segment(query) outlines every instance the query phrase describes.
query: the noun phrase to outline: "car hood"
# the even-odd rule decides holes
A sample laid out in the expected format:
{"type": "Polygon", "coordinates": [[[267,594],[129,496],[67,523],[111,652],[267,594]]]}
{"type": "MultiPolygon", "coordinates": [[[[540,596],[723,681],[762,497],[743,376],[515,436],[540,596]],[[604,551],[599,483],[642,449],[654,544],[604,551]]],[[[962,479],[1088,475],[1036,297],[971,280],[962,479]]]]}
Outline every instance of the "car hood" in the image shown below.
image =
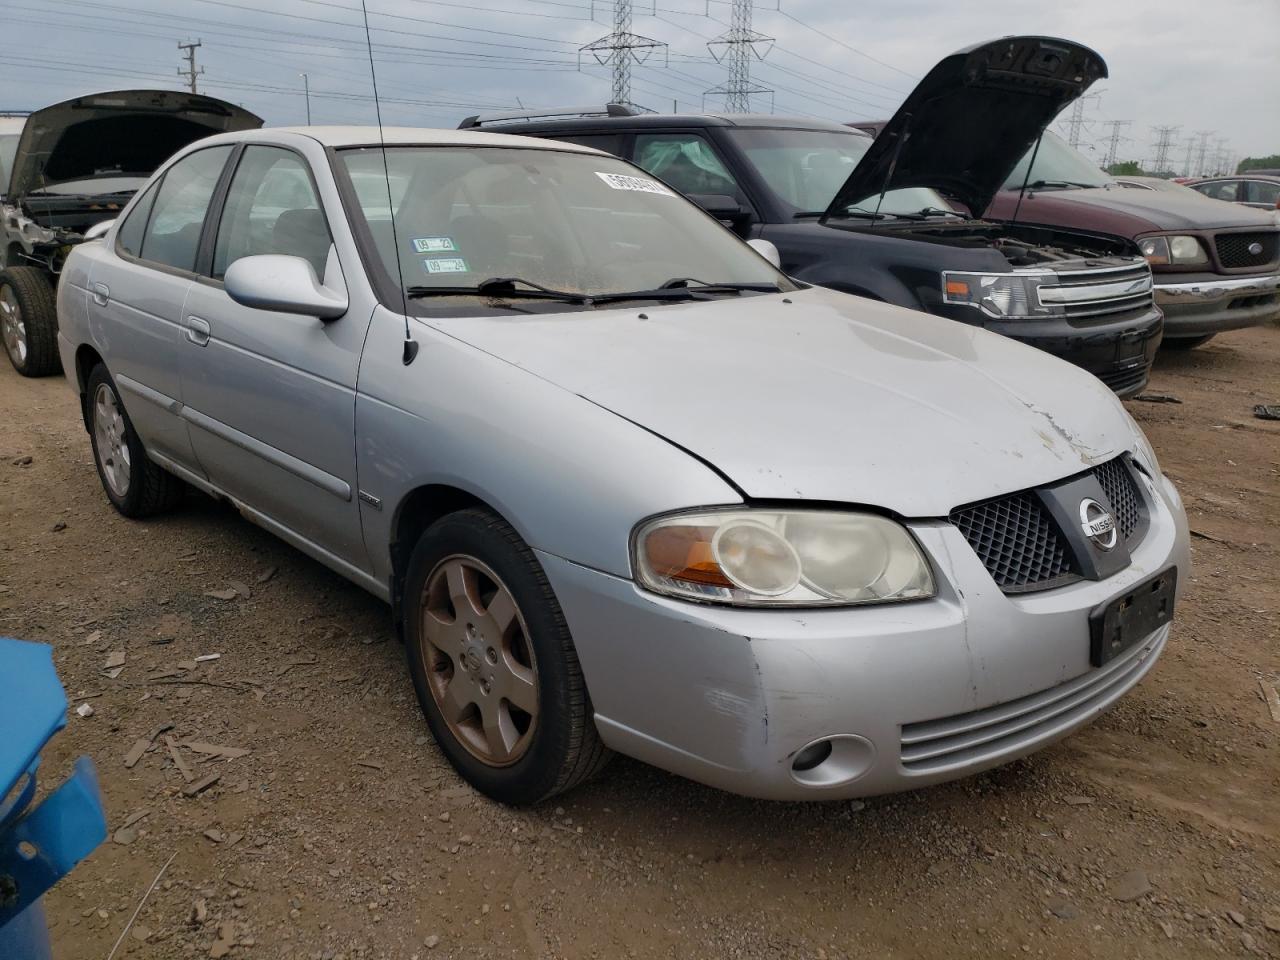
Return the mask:
{"type": "Polygon", "coordinates": [[[1067,40],[1018,35],[973,46],[944,58],[926,75],[883,128],[828,208],[832,215],[883,190],[926,186],[961,201],[976,215],[985,209],[1019,160],[1064,107],[1080,96],[1093,82],[1108,75],[1105,61],[1091,49],[1067,40]]]}
{"type": "Polygon", "coordinates": [[[48,186],[103,177],[149,176],[171,155],[191,142],[214,134],[262,127],[263,119],[237,106],[215,98],[182,92],[150,90],[127,90],[93,94],[69,100],[32,113],[24,125],[8,183],[8,196],[15,199],[48,186]]]}
{"type": "MultiPolygon", "coordinates": [[[[1194,192],[1145,191],[1113,187],[1030,190],[1019,212],[1019,219],[1032,222],[1060,222],[1045,216],[1051,211],[1073,211],[1077,214],[1072,222],[1078,222],[1081,216],[1088,218],[1095,212],[1099,215],[1118,215],[1133,220],[1132,233],[1154,230],[1206,230],[1243,227],[1273,227],[1275,222],[1269,211],[1252,209],[1241,205],[1204,196],[1194,192]]],[[[996,202],[1011,208],[1016,202],[1018,190],[1006,190],[996,202]]]]}
{"type": "Polygon", "coordinates": [[[906,517],[945,517],[955,506],[1068,477],[1135,444],[1130,422],[1114,395],[1096,378],[1056,358],[983,329],[819,288],[789,294],[769,295],[649,308],[645,314],[623,309],[542,316],[433,319],[422,322],[617,414],[709,463],[752,500],[825,501],[876,506],[906,517]]]}

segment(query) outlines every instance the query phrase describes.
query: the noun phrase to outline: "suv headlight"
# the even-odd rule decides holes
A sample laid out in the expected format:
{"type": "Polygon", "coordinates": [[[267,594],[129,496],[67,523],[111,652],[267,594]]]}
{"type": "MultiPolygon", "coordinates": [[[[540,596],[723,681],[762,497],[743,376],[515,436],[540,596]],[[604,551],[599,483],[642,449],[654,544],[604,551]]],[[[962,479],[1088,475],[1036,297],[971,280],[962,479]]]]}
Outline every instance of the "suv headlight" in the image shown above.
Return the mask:
{"type": "Polygon", "coordinates": [[[1011,319],[1055,315],[1056,311],[1039,303],[1037,287],[1038,276],[1004,273],[987,274],[952,272],[943,272],[944,301],[951,304],[960,304],[977,307],[990,316],[1011,319]]]}
{"type": "Polygon", "coordinates": [[[898,523],[875,514],[812,510],[781,510],[733,508],[671,515],[650,520],[638,527],[633,538],[633,564],[638,584],[654,592],[691,600],[752,607],[839,606],[933,597],[935,590],[931,569],[913,537],[898,523]]]}
{"type": "Polygon", "coordinates": [[[1151,265],[1192,265],[1208,263],[1208,256],[1198,238],[1187,235],[1150,236],[1139,240],[1140,251],[1151,265]]]}

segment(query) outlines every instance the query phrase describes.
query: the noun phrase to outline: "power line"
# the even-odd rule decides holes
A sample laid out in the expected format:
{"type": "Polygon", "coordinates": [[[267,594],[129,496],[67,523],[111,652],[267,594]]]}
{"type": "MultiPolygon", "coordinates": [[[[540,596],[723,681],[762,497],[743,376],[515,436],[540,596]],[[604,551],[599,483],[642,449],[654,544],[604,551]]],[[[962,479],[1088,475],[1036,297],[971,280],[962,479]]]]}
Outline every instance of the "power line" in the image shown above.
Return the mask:
{"type": "Polygon", "coordinates": [[[579,64],[583,53],[590,53],[600,65],[612,65],[612,88],[611,103],[632,104],[630,87],[631,83],[631,67],[633,63],[642,64],[658,49],[666,50],[666,44],[648,37],[639,36],[632,32],[632,13],[631,0],[614,0],[613,32],[581,47],[579,51],[579,64]]]}
{"type": "Polygon", "coordinates": [[[1111,133],[1107,139],[1108,145],[1103,164],[1105,169],[1117,162],[1119,143],[1123,140],[1127,141],[1131,138],[1122,136],[1122,130],[1133,122],[1126,120],[1110,120],[1105,123],[1111,127],[1111,133]]]}
{"type": "Polygon", "coordinates": [[[773,94],[773,90],[753,83],[750,78],[750,64],[753,57],[762,61],[775,43],[774,39],[752,30],[753,0],[733,0],[730,26],[727,32],[706,44],[713,58],[728,65],[729,75],[727,82],[707,90],[705,95],[725,97],[725,111],[732,113],[746,113],[751,111],[750,98],[752,94],[773,94]]]}
{"type": "Polygon", "coordinates": [[[1155,153],[1153,163],[1153,170],[1157,172],[1163,172],[1169,169],[1168,165],[1169,155],[1173,145],[1174,138],[1182,127],[1175,125],[1165,125],[1152,127],[1156,137],[1154,144],[1155,153]]]}
{"type": "Polygon", "coordinates": [[[196,49],[202,46],[202,41],[198,39],[195,41],[181,42],[177,44],[178,49],[186,51],[187,67],[178,69],[178,75],[186,77],[189,84],[190,92],[194,94],[198,92],[197,87],[197,77],[205,72],[203,68],[197,69],[196,62],[196,49]]]}

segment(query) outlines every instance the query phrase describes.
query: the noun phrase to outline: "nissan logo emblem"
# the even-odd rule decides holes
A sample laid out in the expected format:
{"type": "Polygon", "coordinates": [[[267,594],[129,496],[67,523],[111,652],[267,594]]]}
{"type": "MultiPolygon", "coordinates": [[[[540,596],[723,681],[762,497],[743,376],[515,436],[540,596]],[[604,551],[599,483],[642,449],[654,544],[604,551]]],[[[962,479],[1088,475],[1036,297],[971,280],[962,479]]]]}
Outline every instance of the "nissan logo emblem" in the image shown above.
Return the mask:
{"type": "Polygon", "coordinates": [[[1080,502],[1079,513],[1082,530],[1094,545],[1104,551],[1109,551],[1117,545],[1118,537],[1115,521],[1111,513],[1094,499],[1086,498],[1080,502]]]}
{"type": "Polygon", "coordinates": [[[1255,241],[1255,242],[1250,243],[1247,249],[1250,255],[1257,256],[1263,252],[1263,245],[1259,242],[1255,241]]]}

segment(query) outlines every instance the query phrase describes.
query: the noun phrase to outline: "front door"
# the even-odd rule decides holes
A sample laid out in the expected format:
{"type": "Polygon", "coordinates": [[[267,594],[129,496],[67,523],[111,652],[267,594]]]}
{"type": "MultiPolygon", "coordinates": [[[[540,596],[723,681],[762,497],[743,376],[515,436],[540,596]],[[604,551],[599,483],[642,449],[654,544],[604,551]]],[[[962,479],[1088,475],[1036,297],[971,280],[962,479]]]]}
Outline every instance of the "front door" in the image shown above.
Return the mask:
{"type": "Polygon", "coordinates": [[[186,300],[183,321],[191,335],[183,343],[183,383],[185,411],[196,456],[214,484],[297,538],[360,570],[369,569],[359,522],[354,449],[355,388],[360,354],[370,317],[349,314],[331,321],[246,307],[234,302],[222,287],[227,266],[245,256],[280,253],[307,259],[322,284],[342,286],[342,271],[306,159],[284,147],[256,144],[245,147],[231,180],[216,231],[210,275],[194,282],[186,300]]]}

